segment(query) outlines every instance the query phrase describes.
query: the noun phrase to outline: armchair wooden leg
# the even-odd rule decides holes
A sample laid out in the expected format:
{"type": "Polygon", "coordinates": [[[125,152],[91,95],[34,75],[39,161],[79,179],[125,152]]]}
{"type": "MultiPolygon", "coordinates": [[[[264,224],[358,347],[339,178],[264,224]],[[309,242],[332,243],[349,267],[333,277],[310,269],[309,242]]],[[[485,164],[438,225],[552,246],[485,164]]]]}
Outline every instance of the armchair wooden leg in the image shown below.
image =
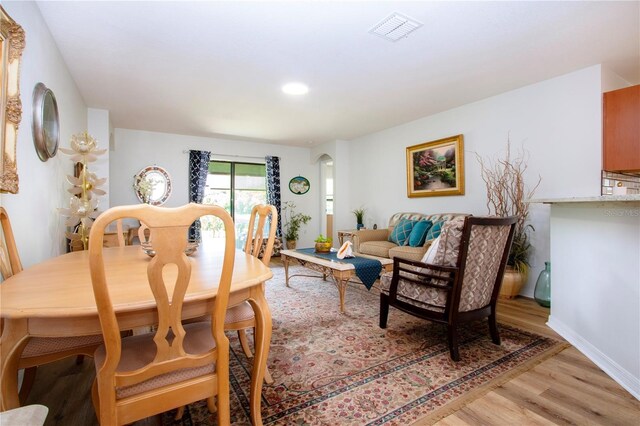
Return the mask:
{"type": "Polygon", "coordinates": [[[388,296],[384,294],[380,294],[380,313],[379,324],[380,328],[385,329],[387,328],[388,313],[389,309],[389,305],[388,296]]]}
{"type": "Polygon", "coordinates": [[[499,345],[501,344],[501,340],[498,329],[495,311],[493,312],[492,312],[488,318],[490,333],[492,340],[494,344],[499,345]]]}
{"type": "Polygon", "coordinates": [[[459,352],[458,347],[457,328],[452,325],[448,325],[448,340],[450,352],[451,359],[456,362],[460,360],[459,352]]]}

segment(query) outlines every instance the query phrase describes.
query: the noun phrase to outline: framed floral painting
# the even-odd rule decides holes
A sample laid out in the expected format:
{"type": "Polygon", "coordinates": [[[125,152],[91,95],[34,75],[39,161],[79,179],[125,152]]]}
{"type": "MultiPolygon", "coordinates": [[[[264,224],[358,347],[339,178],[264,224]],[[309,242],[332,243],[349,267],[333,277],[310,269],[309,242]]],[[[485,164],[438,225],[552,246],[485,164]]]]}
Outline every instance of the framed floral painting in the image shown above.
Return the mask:
{"type": "Polygon", "coordinates": [[[407,195],[412,198],[416,197],[458,195],[464,195],[464,157],[463,134],[412,146],[406,148],[407,176],[407,195]]]}

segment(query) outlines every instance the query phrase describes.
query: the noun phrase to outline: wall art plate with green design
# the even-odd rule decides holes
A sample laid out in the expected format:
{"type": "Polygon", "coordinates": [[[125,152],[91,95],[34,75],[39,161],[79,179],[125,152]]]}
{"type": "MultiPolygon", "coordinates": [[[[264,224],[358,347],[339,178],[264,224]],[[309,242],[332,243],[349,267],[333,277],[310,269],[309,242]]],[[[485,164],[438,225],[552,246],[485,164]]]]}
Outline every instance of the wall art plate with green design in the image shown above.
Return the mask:
{"type": "Polygon", "coordinates": [[[310,188],[310,184],[309,180],[304,177],[300,176],[296,176],[290,180],[289,184],[289,188],[291,192],[297,195],[302,195],[308,192],[310,188]]]}

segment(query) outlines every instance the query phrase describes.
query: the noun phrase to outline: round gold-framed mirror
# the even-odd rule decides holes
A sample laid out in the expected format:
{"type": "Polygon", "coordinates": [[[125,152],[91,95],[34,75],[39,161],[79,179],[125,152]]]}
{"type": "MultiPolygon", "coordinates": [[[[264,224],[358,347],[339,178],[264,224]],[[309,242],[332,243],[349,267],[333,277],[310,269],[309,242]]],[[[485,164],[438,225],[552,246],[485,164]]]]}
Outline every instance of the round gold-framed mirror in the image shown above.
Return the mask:
{"type": "Polygon", "coordinates": [[[44,162],[56,155],[59,142],[59,119],[57,103],[54,93],[42,83],[38,83],[34,88],[33,99],[33,112],[32,129],[35,148],[40,160],[44,162]]]}
{"type": "Polygon", "coordinates": [[[164,168],[155,165],[143,168],[139,173],[134,176],[134,189],[137,197],[141,202],[157,206],[164,204],[171,194],[172,189],[172,185],[170,176],[164,168]]]}

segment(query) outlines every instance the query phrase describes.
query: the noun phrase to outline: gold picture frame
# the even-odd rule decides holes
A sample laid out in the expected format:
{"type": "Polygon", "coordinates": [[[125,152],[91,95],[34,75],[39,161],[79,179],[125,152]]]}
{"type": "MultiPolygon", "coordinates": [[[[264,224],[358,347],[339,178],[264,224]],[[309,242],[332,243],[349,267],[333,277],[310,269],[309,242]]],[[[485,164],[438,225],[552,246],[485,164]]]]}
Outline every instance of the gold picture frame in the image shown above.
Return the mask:
{"type": "Polygon", "coordinates": [[[19,88],[21,56],[25,46],[25,32],[8,14],[0,5],[0,50],[1,60],[0,83],[2,87],[0,105],[0,192],[18,193],[19,185],[16,160],[16,149],[18,128],[21,120],[22,110],[19,88]]]}
{"type": "Polygon", "coordinates": [[[407,182],[407,196],[411,198],[416,197],[459,195],[464,195],[464,151],[463,134],[445,138],[412,146],[406,148],[407,182]]]}

